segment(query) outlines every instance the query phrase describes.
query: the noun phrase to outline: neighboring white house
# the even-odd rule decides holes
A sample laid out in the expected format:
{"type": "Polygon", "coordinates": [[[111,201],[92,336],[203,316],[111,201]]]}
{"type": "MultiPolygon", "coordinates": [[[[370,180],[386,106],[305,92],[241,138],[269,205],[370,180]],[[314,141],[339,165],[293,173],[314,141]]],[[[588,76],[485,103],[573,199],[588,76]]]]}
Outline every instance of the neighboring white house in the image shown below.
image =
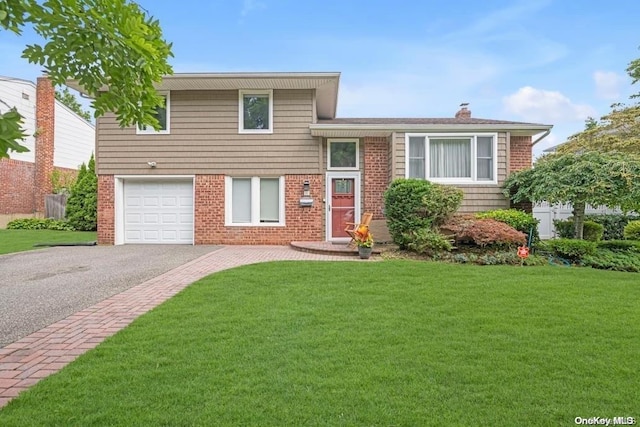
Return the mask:
{"type": "Polygon", "coordinates": [[[56,99],[54,88],[49,79],[45,77],[39,78],[37,84],[30,81],[11,77],[0,76],[0,113],[6,113],[11,107],[15,107],[24,119],[23,126],[28,136],[21,144],[26,146],[30,151],[23,153],[9,152],[10,159],[0,159],[0,227],[12,218],[37,215],[43,213],[44,195],[51,191],[51,174],[54,169],[69,171],[77,170],[82,163],[88,161],[95,148],[95,127],[56,99]]]}

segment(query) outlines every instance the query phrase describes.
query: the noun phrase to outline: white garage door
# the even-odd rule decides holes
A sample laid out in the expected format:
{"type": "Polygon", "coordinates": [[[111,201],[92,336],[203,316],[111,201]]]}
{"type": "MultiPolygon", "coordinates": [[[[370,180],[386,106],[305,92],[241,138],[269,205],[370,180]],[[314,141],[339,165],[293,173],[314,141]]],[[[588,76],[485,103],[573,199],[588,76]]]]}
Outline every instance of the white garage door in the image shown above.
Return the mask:
{"type": "Polygon", "coordinates": [[[156,181],[138,180],[124,180],[124,243],[135,244],[193,244],[193,185],[192,180],[160,180],[156,181]]]}

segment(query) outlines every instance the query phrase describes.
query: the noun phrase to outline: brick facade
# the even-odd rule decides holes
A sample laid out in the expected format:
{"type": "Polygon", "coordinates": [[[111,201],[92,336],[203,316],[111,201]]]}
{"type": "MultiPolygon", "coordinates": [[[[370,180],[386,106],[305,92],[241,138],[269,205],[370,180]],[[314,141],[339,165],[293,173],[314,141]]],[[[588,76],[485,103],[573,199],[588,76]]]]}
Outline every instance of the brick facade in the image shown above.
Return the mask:
{"type": "Polygon", "coordinates": [[[195,221],[194,226],[195,244],[247,244],[284,245],[296,240],[324,240],[324,206],[322,202],[324,191],[323,175],[285,175],[285,227],[255,226],[225,226],[225,196],[224,175],[197,175],[195,182],[195,221]],[[305,180],[310,180],[311,195],[314,200],[314,207],[299,207],[299,201],[303,194],[303,184],[305,180]]]}
{"type": "MultiPolygon", "coordinates": [[[[521,170],[532,168],[532,136],[510,136],[510,148],[509,173],[512,173],[521,170]]],[[[522,202],[520,203],[511,203],[511,208],[519,209],[531,213],[533,206],[531,202],[522,202]]]]}
{"type": "MultiPolygon", "coordinates": [[[[4,158],[0,160],[0,197],[0,215],[20,217],[36,215],[43,215],[44,209],[41,211],[36,211],[36,201],[40,194],[36,191],[35,182],[36,167],[35,163],[4,158]]],[[[74,181],[78,171],[71,169],[56,167],[51,170],[58,170],[65,174],[69,174],[74,181]]],[[[49,186],[51,187],[51,178],[49,175],[48,180],[49,186]]],[[[42,202],[44,207],[44,196],[42,196],[42,202]]]]}
{"type": "Polygon", "coordinates": [[[373,219],[384,219],[384,192],[387,188],[389,183],[388,179],[389,175],[388,169],[389,165],[389,143],[385,137],[364,137],[364,212],[370,212],[374,214],[373,219]]]}
{"type": "Polygon", "coordinates": [[[113,175],[98,175],[98,192],[97,215],[97,238],[98,244],[104,244],[111,245],[115,243],[115,181],[113,175]]]}
{"type": "MultiPolygon", "coordinates": [[[[285,227],[254,226],[225,226],[225,182],[224,175],[197,175],[195,179],[194,222],[194,244],[245,244],[284,245],[296,240],[306,240],[317,241],[324,240],[324,205],[321,201],[324,197],[324,176],[315,175],[285,175],[285,227]],[[306,179],[310,181],[311,196],[314,200],[314,207],[299,207],[299,201],[303,194],[303,184],[306,179]]],[[[115,181],[113,175],[98,175],[98,244],[115,244],[115,239],[115,181]]]]}
{"type": "Polygon", "coordinates": [[[36,130],[35,153],[35,175],[34,179],[35,195],[35,210],[39,213],[44,213],[44,203],[45,195],[50,194],[52,190],[51,175],[54,169],[54,144],[55,122],[55,89],[48,77],[41,77],[37,78],[36,93],[37,100],[36,107],[36,130]]]}
{"type": "Polygon", "coordinates": [[[0,214],[6,215],[17,214],[33,214],[35,210],[34,184],[35,170],[35,164],[30,162],[6,159],[0,159],[0,182],[2,183],[0,191],[0,214]]]}
{"type": "Polygon", "coordinates": [[[531,145],[532,141],[531,136],[510,136],[510,150],[509,173],[525,169],[531,168],[532,164],[532,147],[531,145]]]}

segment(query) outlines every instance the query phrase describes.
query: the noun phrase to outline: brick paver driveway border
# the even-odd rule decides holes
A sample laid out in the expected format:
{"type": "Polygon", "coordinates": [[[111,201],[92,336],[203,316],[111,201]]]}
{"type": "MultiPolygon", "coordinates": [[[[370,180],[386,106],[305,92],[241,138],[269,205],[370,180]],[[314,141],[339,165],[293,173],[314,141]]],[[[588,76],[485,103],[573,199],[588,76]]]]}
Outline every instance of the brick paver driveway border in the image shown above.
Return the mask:
{"type": "Polygon", "coordinates": [[[74,314],[0,349],[0,409],[21,392],[47,376],[58,371],[85,352],[95,347],[105,339],[127,326],[138,317],[170,298],[195,281],[212,273],[242,265],[279,260],[307,260],[356,261],[356,257],[350,257],[299,252],[283,246],[228,246],[214,251],[74,314]]]}

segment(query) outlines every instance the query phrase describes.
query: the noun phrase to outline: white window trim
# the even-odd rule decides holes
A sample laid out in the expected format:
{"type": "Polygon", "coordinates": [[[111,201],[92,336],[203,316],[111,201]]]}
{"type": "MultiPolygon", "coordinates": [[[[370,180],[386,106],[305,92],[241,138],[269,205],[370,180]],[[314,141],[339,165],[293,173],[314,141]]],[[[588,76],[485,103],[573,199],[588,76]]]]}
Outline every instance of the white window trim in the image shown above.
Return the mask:
{"type": "Polygon", "coordinates": [[[425,179],[435,183],[459,185],[469,184],[478,185],[497,185],[498,167],[498,133],[405,133],[405,178],[409,178],[409,137],[424,137],[427,144],[425,148],[425,179]],[[442,137],[453,138],[471,138],[472,142],[472,153],[471,178],[429,178],[430,171],[429,167],[430,163],[430,151],[428,145],[429,138],[444,138],[442,137]],[[492,150],[493,154],[493,180],[477,180],[477,137],[493,137],[493,143],[492,150]]]}
{"type": "Polygon", "coordinates": [[[273,134],[273,90],[269,89],[270,90],[239,90],[239,107],[238,109],[239,125],[238,129],[240,134],[273,134]],[[244,95],[269,95],[269,129],[244,129],[244,95]]]}
{"type": "Polygon", "coordinates": [[[170,105],[170,91],[162,91],[157,93],[162,96],[166,96],[166,106],[165,104],[166,112],[166,129],[157,131],[151,126],[145,126],[144,129],[140,129],[140,127],[136,125],[136,135],[149,135],[166,134],[170,134],[170,122],[171,124],[170,115],[171,110],[170,105]]]}
{"type": "Polygon", "coordinates": [[[276,177],[272,177],[264,176],[260,177],[234,176],[235,177],[225,176],[225,226],[240,227],[285,227],[285,181],[284,176],[276,177]],[[260,178],[270,179],[268,178],[279,178],[279,222],[274,222],[264,223],[260,222],[260,178]],[[251,223],[232,223],[232,180],[235,179],[251,179],[251,223]]]}
{"type": "Polygon", "coordinates": [[[360,158],[359,149],[359,140],[356,138],[332,138],[327,140],[327,170],[359,170],[359,156],[360,158]],[[337,142],[351,142],[355,143],[356,148],[355,157],[355,167],[334,167],[330,165],[331,157],[331,144],[337,142]]]}

